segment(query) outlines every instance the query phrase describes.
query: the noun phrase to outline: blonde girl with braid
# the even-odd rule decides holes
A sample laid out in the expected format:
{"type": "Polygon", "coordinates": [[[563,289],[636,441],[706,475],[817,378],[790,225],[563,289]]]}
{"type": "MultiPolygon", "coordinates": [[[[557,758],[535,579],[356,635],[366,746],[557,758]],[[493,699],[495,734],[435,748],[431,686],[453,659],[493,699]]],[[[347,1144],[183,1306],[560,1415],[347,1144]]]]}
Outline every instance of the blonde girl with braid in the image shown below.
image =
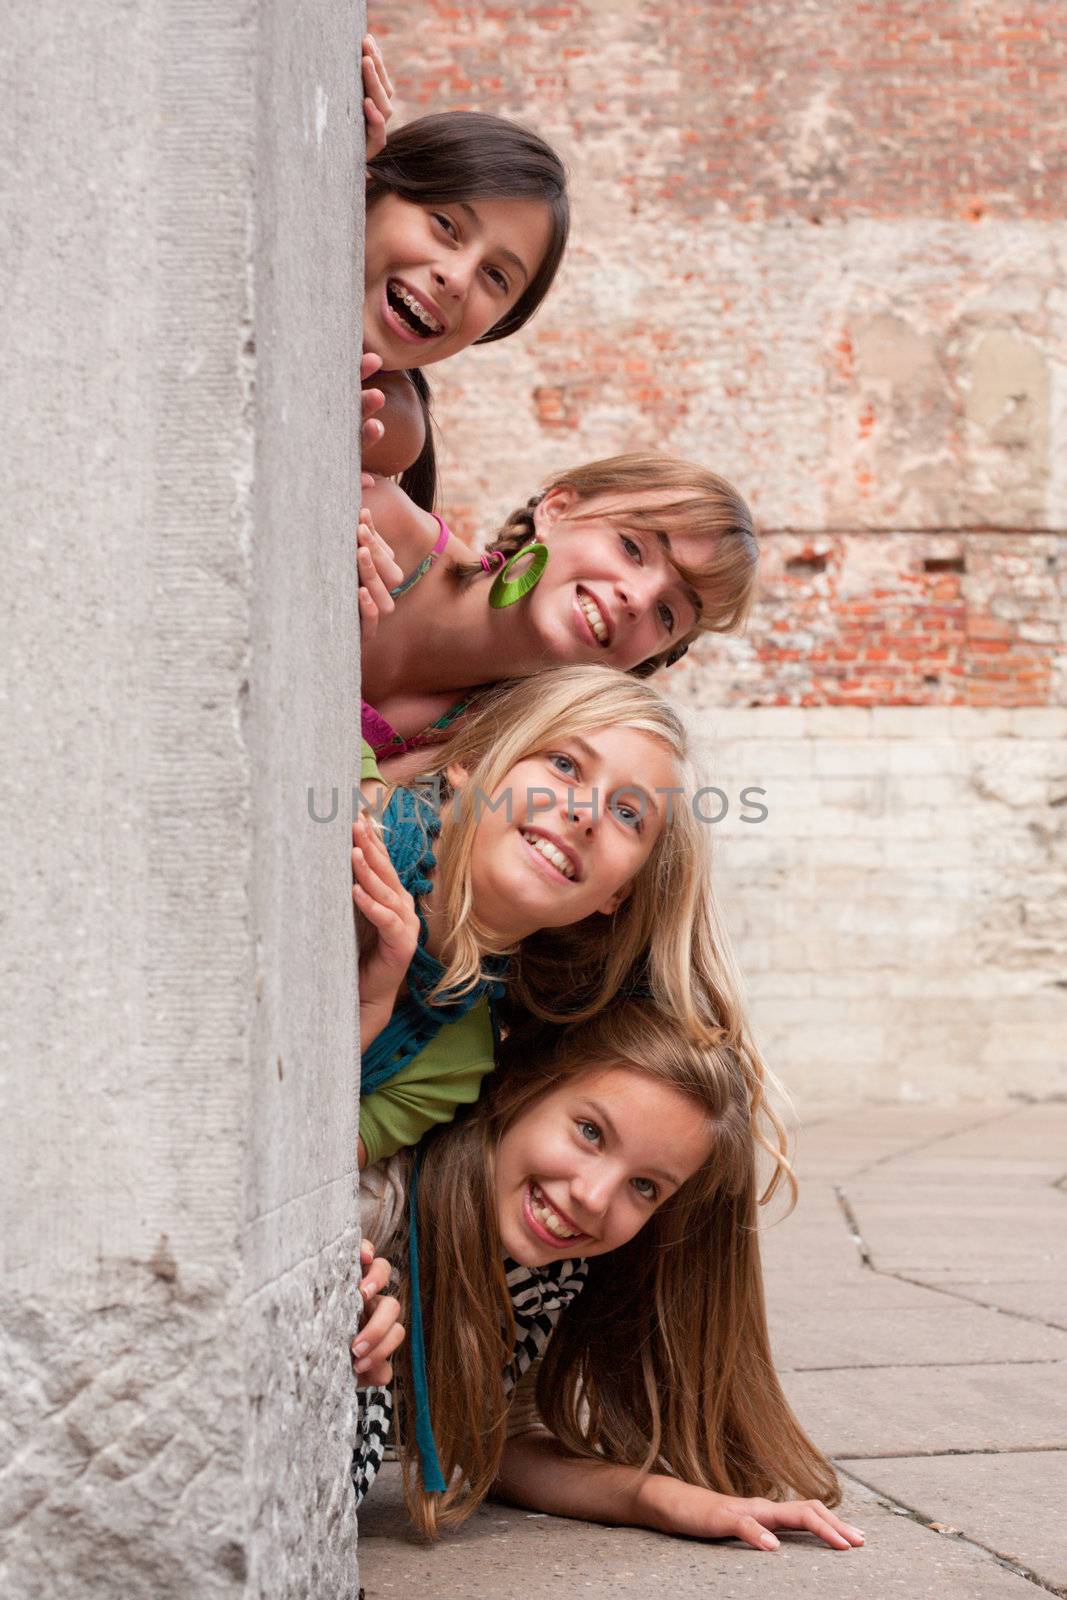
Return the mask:
{"type": "MultiPolygon", "coordinates": [[[[766,1103],[763,1063],[742,1045],[742,1020],[726,1018],[719,1043],[697,1047],[650,1001],[627,1000],[567,1029],[516,1030],[502,1046],[500,1067],[475,1108],[425,1141],[419,1152],[417,1224],[428,1414],[415,1418],[409,1344],[397,1351],[393,1387],[363,1392],[365,1425],[352,1467],[358,1491],[369,1488],[390,1431],[400,1450],[407,1507],[415,1526],[432,1538],[464,1521],[489,1492],[533,1510],[696,1537],[738,1537],[761,1551],[778,1547],[774,1529],[805,1529],[837,1550],[860,1545],[864,1536],[827,1509],[840,1498],[835,1472],[794,1418],[775,1372],[769,1344],[760,1264],[758,1210],[783,1184],[795,1190],[781,1125],[766,1103]],[[423,1487],[428,1420],[439,1469],[437,1493],[423,1487]]],[[[410,1226],[412,1153],[364,1174],[362,1225],[386,1251],[410,1226]]],[[[410,1269],[403,1267],[399,1293],[404,1324],[411,1311],[410,1269]]]]}
{"type": "Polygon", "coordinates": [[[378,608],[364,606],[362,661],[363,733],[390,777],[399,780],[424,770],[428,756],[482,691],[503,680],[526,677],[552,665],[597,663],[643,677],[677,660],[701,632],[730,632],[742,626],[755,595],[758,555],[752,514],[739,494],[722,478],[696,465],[653,454],[628,454],[560,473],[510,517],[482,555],[451,533],[439,517],[422,510],[394,483],[380,480],[364,493],[366,530],[379,560],[405,575],[390,594],[378,583],[378,608]]]}

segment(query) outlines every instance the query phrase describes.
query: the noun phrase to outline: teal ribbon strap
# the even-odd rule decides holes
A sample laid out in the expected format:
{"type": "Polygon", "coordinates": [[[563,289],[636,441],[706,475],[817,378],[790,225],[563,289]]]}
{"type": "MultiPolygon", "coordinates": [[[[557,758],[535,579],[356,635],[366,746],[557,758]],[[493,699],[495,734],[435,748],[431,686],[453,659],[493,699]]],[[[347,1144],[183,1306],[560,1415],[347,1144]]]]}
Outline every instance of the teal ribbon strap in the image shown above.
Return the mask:
{"type": "Polygon", "coordinates": [[[425,1352],[421,1305],[417,1225],[418,1193],[418,1156],[416,1152],[412,1172],[409,1196],[410,1217],[409,1232],[410,1314],[410,1350],[414,1392],[416,1441],[421,1463],[423,1489],[427,1492],[444,1493],[447,1487],[440,1467],[431,1421],[425,1361],[425,1352]]]}

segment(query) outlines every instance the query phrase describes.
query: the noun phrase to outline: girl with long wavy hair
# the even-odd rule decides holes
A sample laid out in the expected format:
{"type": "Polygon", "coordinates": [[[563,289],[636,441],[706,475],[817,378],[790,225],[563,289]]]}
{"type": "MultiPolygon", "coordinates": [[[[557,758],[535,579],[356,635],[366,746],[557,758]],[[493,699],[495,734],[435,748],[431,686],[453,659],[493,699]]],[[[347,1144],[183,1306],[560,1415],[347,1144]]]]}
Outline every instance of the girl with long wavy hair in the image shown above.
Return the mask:
{"type": "MultiPolygon", "coordinates": [[[[835,1473],[798,1424],[779,1385],[769,1345],[759,1254],[758,1209],[783,1183],[794,1188],[781,1124],[767,1106],[763,1069],[725,1042],[698,1048],[649,1001],[630,999],[566,1029],[517,1029],[502,1046],[500,1067],[476,1107],[421,1145],[416,1203],[428,1402],[441,1489],[427,1493],[419,1473],[427,1419],[415,1414],[410,1348],[400,1345],[392,1389],[363,1390],[363,1428],[352,1470],[361,1493],[371,1484],[390,1429],[401,1456],[407,1509],[416,1526],[431,1538],[463,1521],[490,1492],[531,1509],[694,1536],[739,1537],[760,1550],[776,1548],[775,1528],[806,1529],[839,1550],[863,1543],[863,1536],[827,1509],[840,1498],[835,1473]]],[[[412,1151],[364,1174],[363,1227],[386,1253],[410,1225],[412,1151]]],[[[400,1277],[400,1317],[411,1314],[411,1273],[400,1277]]]]}
{"type": "Polygon", "coordinates": [[[547,1022],[562,1023],[593,1015],[639,981],[680,1029],[699,1042],[728,1036],[748,1051],[736,980],[708,882],[706,832],[690,804],[696,789],[683,722],[652,685],[598,666],[559,668],[505,685],[464,722],[431,773],[430,791],[378,788],[370,759],[365,790],[381,821],[381,838],[366,814],[354,825],[354,898],[365,920],[360,933],[360,993],[363,1064],[360,1165],[386,1157],[454,1114],[457,1104],[475,1099],[494,1062],[494,1005],[505,991],[509,1004],[547,1022]]]}

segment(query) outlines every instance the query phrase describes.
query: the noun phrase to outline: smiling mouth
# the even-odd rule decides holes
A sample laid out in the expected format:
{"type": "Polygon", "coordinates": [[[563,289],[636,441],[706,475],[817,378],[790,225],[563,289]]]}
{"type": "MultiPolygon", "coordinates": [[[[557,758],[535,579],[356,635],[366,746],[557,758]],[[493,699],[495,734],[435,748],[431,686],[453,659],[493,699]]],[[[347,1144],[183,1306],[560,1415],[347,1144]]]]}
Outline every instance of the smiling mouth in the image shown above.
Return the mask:
{"type": "Polygon", "coordinates": [[[558,1242],[566,1244],[587,1236],[580,1231],[575,1231],[569,1222],[554,1208],[535,1181],[531,1180],[528,1186],[527,1195],[530,1212],[542,1229],[558,1242]]]}
{"type": "Polygon", "coordinates": [[[417,297],[395,279],[389,279],[386,285],[386,293],[388,304],[400,320],[414,333],[422,338],[427,339],[441,335],[445,330],[443,325],[436,319],[431,311],[419,301],[417,297]]]}
{"type": "Polygon", "coordinates": [[[606,619],[592,596],[579,587],[575,592],[578,604],[599,646],[606,649],[611,642],[611,633],[606,619]]]}
{"type": "Polygon", "coordinates": [[[549,839],[542,835],[528,830],[520,830],[521,836],[526,844],[552,866],[569,882],[577,881],[578,875],[575,863],[557,846],[549,839]]]}

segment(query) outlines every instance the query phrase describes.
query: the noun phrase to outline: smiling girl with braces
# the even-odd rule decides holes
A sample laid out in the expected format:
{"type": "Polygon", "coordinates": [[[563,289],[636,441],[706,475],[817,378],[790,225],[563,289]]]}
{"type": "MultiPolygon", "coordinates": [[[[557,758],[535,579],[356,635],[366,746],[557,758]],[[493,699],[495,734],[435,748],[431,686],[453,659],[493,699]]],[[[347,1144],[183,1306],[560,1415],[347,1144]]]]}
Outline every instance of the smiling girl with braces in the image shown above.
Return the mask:
{"type": "Polygon", "coordinates": [[[385,358],[386,370],[366,375],[364,384],[385,399],[376,416],[378,439],[364,438],[363,465],[367,471],[399,479],[418,506],[432,511],[436,495],[436,459],[430,415],[430,389],[423,369],[474,344],[494,342],[520,330],[539,307],[555,279],[566,245],[570,225],[565,169],[556,152],[532,130],[497,116],[472,112],[446,112],[421,118],[396,130],[367,163],[365,253],[368,277],[365,310],[365,349],[385,358]],[[468,290],[455,310],[459,330],[449,326],[440,283],[459,250],[477,250],[484,212],[492,208],[500,234],[477,276],[476,287],[484,288],[475,307],[468,290]],[[392,234],[405,238],[405,220],[419,242],[407,271],[390,271],[392,234]],[[520,235],[544,234],[543,249],[520,248],[520,235]]]}

